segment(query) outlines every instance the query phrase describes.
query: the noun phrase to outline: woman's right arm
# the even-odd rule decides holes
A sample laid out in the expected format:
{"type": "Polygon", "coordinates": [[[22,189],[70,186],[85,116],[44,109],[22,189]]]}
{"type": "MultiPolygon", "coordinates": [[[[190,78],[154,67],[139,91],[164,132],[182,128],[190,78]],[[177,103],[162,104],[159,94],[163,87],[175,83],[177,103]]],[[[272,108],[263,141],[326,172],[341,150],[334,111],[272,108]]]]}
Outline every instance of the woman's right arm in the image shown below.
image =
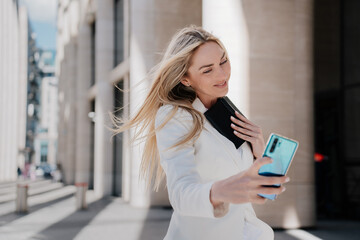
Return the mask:
{"type": "MultiPolygon", "coordinates": [[[[203,182],[197,171],[195,157],[195,150],[193,144],[188,144],[184,146],[174,148],[170,148],[180,141],[191,129],[192,123],[192,116],[184,110],[179,110],[173,118],[162,128],[156,132],[157,144],[160,156],[160,162],[163,169],[166,174],[168,192],[170,201],[172,206],[177,213],[182,215],[212,218],[224,216],[227,211],[227,207],[214,208],[210,201],[210,192],[213,182],[203,182]],[[218,209],[221,209],[220,214],[218,209]]],[[[156,117],[155,128],[161,126],[172,110],[171,106],[164,106],[159,109],[156,117]]]]}
{"type": "MultiPolygon", "coordinates": [[[[266,177],[258,175],[258,171],[261,166],[272,161],[268,158],[261,158],[255,161],[253,165],[246,171],[239,173],[221,181],[203,182],[197,172],[195,160],[195,150],[192,144],[180,147],[170,148],[181,140],[191,129],[192,123],[192,116],[184,110],[179,110],[173,118],[160,130],[156,132],[157,144],[159,151],[161,165],[166,174],[169,199],[173,208],[181,215],[207,217],[211,218],[224,216],[227,212],[229,203],[235,204],[252,202],[255,203],[264,203],[265,199],[257,195],[258,193],[267,194],[278,194],[282,192],[285,187],[276,188],[262,187],[265,185],[281,184],[286,182],[286,177],[266,177]]],[[[159,110],[156,116],[156,120],[155,127],[159,127],[172,111],[171,106],[163,106],[159,110]]]]}
{"type": "Polygon", "coordinates": [[[289,178],[285,176],[279,177],[268,177],[259,175],[258,172],[261,166],[271,163],[272,159],[267,157],[263,157],[256,160],[248,170],[239,173],[223,180],[215,182],[212,186],[210,193],[210,200],[214,207],[224,202],[229,203],[238,204],[250,202],[253,203],[262,204],[266,202],[266,199],[257,194],[280,194],[285,191],[285,187],[281,186],[278,188],[269,187],[265,187],[265,185],[269,185],[282,184],[288,182],[289,178]]]}

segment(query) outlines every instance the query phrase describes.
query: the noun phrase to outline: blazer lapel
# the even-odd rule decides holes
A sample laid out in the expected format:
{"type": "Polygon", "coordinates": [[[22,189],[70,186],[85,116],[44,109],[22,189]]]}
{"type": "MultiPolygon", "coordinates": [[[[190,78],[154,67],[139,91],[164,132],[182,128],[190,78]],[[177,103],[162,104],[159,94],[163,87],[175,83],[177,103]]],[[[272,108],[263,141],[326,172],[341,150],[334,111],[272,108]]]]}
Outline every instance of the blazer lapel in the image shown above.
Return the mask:
{"type": "MultiPolygon", "coordinates": [[[[239,155],[233,143],[221,134],[208,122],[206,118],[205,117],[204,125],[204,129],[211,133],[214,137],[221,145],[226,153],[229,155],[232,160],[234,164],[240,171],[244,169],[239,165],[239,155]]],[[[197,110],[202,113],[203,113],[207,110],[199,98],[196,98],[192,105],[197,110]]]]}

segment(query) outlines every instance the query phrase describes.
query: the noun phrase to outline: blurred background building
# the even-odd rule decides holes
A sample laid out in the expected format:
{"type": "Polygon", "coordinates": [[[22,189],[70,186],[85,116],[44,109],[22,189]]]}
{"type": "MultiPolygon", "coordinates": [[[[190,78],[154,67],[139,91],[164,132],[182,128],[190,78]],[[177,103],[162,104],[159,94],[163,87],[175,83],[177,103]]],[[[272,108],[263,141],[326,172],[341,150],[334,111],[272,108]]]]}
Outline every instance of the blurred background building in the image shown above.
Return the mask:
{"type": "Polygon", "coordinates": [[[315,129],[314,133],[315,139],[315,151],[322,154],[316,159],[317,207],[319,217],[332,218],[344,217],[354,219],[360,219],[360,96],[360,49],[359,45],[360,37],[360,17],[359,13],[360,7],[360,2],[352,0],[335,0],[325,1],[314,1],[314,70],[314,107],[315,129]]]}
{"type": "Polygon", "coordinates": [[[25,176],[29,176],[30,165],[38,165],[42,162],[56,164],[57,130],[57,91],[57,81],[54,76],[55,68],[55,51],[43,50],[36,45],[36,35],[32,29],[27,10],[25,6],[14,0],[7,0],[0,3],[1,16],[0,21],[0,53],[0,68],[1,94],[0,110],[2,114],[0,125],[0,182],[16,180],[19,173],[18,168],[25,176]]]}
{"type": "Polygon", "coordinates": [[[58,96],[57,79],[55,76],[55,60],[56,54],[55,50],[39,50],[39,56],[38,67],[39,67],[41,78],[41,86],[39,86],[41,94],[39,117],[40,121],[38,125],[37,134],[34,145],[35,151],[35,163],[38,165],[42,163],[48,163],[52,165],[56,164],[57,135],[58,113],[58,96]]]}
{"type": "Polygon", "coordinates": [[[151,83],[142,81],[148,72],[160,59],[171,37],[178,29],[193,24],[202,26],[220,38],[229,52],[232,68],[229,96],[246,116],[263,128],[265,138],[274,132],[296,139],[301,143],[289,173],[291,179],[286,192],[275,201],[261,206],[255,206],[257,215],[274,227],[287,228],[310,227],[315,226],[317,218],[360,219],[360,95],[359,48],[357,44],[360,39],[360,2],[353,0],[285,0],[229,0],[225,1],[207,0],[58,0],[57,25],[57,50],[53,51],[39,49],[35,43],[35,37],[28,22],[26,10],[13,0],[0,1],[0,105],[0,181],[16,180],[16,169],[28,163],[39,164],[43,162],[61,165],[65,184],[85,182],[99,196],[120,196],[134,206],[142,207],[157,206],[169,206],[166,189],[162,187],[158,194],[145,189],[145,183],[138,179],[142,145],[131,145],[129,140],[134,133],[130,131],[116,136],[109,130],[112,126],[109,116],[109,111],[125,118],[134,114],[144,99],[151,83]],[[118,88],[132,91],[122,92],[118,88]]]}
{"type": "Polygon", "coordinates": [[[158,193],[145,190],[145,184],[138,178],[142,145],[132,146],[128,142],[133,133],[131,131],[111,138],[112,132],[107,128],[112,126],[108,113],[115,111],[118,115],[126,117],[134,114],[144,99],[151,83],[145,81],[138,87],[134,87],[145,77],[147,72],[161,59],[161,54],[172,36],[178,29],[191,24],[202,26],[216,35],[223,41],[228,50],[232,64],[232,73],[229,96],[247,116],[263,127],[266,139],[272,131],[296,139],[301,143],[289,174],[292,180],[286,193],[277,200],[256,208],[259,217],[276,227],[292,228],[314,226],[316,213],[315,206],[313,104],[313,1],[296,0],[292,1],[254,1],[176,0],[172,1],[122,0],[86,0],[72,1],[60,0],[58,6],[58,26],[56,75],[59,80],[59,128],[58,161],[63,166],[65,183],[87,182],[98,196],[119,195],[135,206],[145,207],[169,204],[166,191],[163,187],[158,193]],[[124,92],[118,91],[117,86],[132,91],[124,92]]]}

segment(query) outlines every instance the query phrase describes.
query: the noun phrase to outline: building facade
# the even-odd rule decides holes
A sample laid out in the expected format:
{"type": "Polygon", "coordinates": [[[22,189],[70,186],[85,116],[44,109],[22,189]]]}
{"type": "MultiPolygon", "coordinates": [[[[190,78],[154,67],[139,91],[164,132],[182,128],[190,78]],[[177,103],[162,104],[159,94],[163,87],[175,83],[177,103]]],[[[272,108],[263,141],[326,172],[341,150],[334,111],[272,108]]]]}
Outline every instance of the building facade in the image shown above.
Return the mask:
{"type": "Polygon", "coordinates": [[[39,123],[37,128],[37,132],[35,140],[35,163],[38,165],[45,162],[55,166],[56,164],[57,135],[57,128],[58,120],[57,122],[58,110],[58,86],[57,79],[55,76],[55,60],[56,52],[52,50],[41,50],[38,65],[40,71],[41,81],[40,93],[41,92],[40,102],[39,123]]]}
{"type": "Polygon", "coordinates": [[[263,128],[266,139],[272,131],[299,140],[300,146],[289,173],[291,181],[287,186],[287,191],[275,201],[255,208],[259,217],[275,227],[287,228],[308,227],[315,225],[315,202],[313,148],[313,47],[313,0],[278,1],[240,0],[219,1],[213,0],[175,0],[171,1],[151,0],[59,0],[56,75],[59,80],[59,121],[58,160],[61,165],[66,183],[87,182],[99,197],[109,195],[119,195],[135,206],[144,207],[169,204],[165,187],[156,193],[147,190],[144,182],[138,178],[142,145],[131,145],[129,140],[134,132],[131,131],[112,137],[112,132],[107,128],[112,126],[108,113],[112,112],[125,118],[134,114],[146,96],[146,91],[151,83],[142,81],[148,72],[159,60],[172,35],[179,29],[191,24],[199,25],[212,32],[222,40],[228,50],[232,65],[229,96],[245,115],[263,128]],[[119,92],[118,87],[132,91],[119,92]]]}

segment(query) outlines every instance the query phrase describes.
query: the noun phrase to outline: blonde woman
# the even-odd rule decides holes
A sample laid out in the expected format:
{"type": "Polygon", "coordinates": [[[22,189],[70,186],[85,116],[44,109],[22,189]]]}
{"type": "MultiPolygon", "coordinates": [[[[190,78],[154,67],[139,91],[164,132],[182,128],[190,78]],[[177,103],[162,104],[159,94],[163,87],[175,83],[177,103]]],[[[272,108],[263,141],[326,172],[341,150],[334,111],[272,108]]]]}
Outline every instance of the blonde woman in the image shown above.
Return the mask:
{"type": "Polygon", "coordinates": [[[227,95],[231,68],[227,52],[220,40],[200,27],[192,26],[180,30],[173,37],[160,63],[148,74],[153,83],[144,103],[137,114],[131,119],[118,127],[117,132],[121,132],[132,127],[136,129],[135,139],[145,132],[145,146],[142,162],[142,175],[146,177],[149,183],[154,181],[156,190],[165,174],[170,202],[174,210],[165,240],[195,240],[204,239],[209,240],[274,239],[273,231],[268,225],[257,218],[251,204],[263,204],[266,200],[257,194],[279,194],[285,190],[283,186],[279,188],[264,187],[264,185],[281,184],[290,180],[286,177],[266,177],[258,175],[258,170],[262,165],[270,163],[271,159],[261,157],[265,146],[264,139],[260,128],[239,114],[232,118],[234,134],[247,142],[237,149],[231,142],[215,130],[202,114],[215,103],[218,98],[227,95]]]}

